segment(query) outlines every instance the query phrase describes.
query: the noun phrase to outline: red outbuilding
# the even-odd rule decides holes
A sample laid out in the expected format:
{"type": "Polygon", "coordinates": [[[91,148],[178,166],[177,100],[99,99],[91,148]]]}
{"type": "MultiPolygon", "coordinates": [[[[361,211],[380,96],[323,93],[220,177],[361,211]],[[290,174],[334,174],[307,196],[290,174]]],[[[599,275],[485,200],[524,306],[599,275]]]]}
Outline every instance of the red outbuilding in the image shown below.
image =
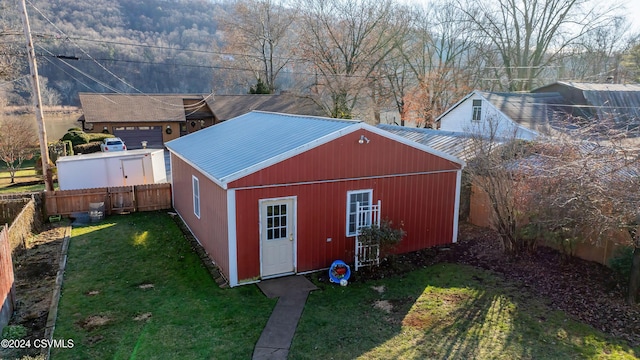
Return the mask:
{"type": "MultiPolygon", "coordinates": [[[[167,143],[171,156],[173,198],[174,208],[232,286],[256,282],[262,279],[318,270],[329,267],[335,259],[354,263],[357,213],[356,204],[379,211],[380,217],[402,227],[406,234],[395,252],[402,253],[454,242],[457,236],[461,175],[464,162],[452,156],[359,121],[345,120],[254,111],[167,143]]],[[[371,218],[373,210],[364,214],[371,218]]]]}

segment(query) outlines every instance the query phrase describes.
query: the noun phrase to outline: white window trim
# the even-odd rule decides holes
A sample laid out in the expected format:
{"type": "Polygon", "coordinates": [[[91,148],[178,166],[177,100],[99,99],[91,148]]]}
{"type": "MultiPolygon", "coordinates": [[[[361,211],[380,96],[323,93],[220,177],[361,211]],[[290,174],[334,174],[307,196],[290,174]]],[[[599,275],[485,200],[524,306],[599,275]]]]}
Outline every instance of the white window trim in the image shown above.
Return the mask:
{"type": "Polygon", "coordinates": [[[472,118],[470,119],[474,122],[478,122],[481,121],[482,117],[482,100],[480,99],[472,99],[472,118]],[[475,101],[479,101],[480,103],[480,105],[475,105],[473,104],[475,101]],[[478,111],[479,116],[476,120],[476,108],[478,111]]]}
{"type": "Polygon", "coordinates": [[[201,215],[200,208],[201,199],[200,192],[199,179],[195,176],[192,175],[192,182],[193,208],[194,214],[199,220],[201,215]]]}
{"type": "Polygon", "coordinates": [[[350,197],[352,194],[363,193],[368,193],[369,195],[369,201],[371,205],[373,201],[373,189],[363,189],[361,190],[357,190],[347,191],[346,202],[346,225],[345,232],[347,237],[352,237],[356,236],[356,232],[351,233],[349,232],[350,210],[351,206],[350,201],[350,197]]]}

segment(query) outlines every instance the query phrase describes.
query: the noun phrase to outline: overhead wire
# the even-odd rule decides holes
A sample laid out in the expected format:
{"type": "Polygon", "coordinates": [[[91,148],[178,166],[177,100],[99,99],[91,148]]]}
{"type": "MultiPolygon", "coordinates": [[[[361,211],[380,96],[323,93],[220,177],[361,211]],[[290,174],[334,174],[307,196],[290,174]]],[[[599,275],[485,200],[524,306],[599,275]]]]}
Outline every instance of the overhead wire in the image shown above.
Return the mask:
{"type": "MultiPolygon", "coordinates": [[[[70,40],[69,36],[57,26],[29,0],[26,0],[33,9],[37,12],[52,26],[67,39],[85,55],[102,69],[122,83],[142,95],[148,96],[153,100],[164,105],[169,106],[173,108],[178,107],[184,108],[184,104],[181,105],[170,103],[149,95],[137,88],[118,76],[92,57],[89,53],[76,43],[70,40]]],[[[80,71],[77,67],[72,66],[67,62],[62,59],[59,59],[64,63],[77,71],[118,94],[125,96],[129,96],[131,94],[124,93],[101,82],[85,73],[80,71]]],[[[206,103],[206,102],[204,99],[199,102],[200,107],[206,103]]],[[[39,47],[44,50],[40,45],[39,47]]]]}

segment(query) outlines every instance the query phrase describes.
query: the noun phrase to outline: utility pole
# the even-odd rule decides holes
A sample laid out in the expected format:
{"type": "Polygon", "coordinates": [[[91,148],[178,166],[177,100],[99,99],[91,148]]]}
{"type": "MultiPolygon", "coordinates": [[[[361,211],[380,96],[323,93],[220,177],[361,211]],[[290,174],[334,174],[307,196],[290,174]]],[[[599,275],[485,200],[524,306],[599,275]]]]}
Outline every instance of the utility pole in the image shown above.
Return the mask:
{"type": "Polygon", "coordinates": [[[33,44],[25,0],[22,0],[24,32],[27,40],[28,55],[31,77],[33,106],[34,106],[38,127],[43,176],[45,187],[45,191],[53,191],[52,171],[49,166],[49,158],[47,138],[42,107],[42,103],[38,75],[35,52],[33,44]]]}

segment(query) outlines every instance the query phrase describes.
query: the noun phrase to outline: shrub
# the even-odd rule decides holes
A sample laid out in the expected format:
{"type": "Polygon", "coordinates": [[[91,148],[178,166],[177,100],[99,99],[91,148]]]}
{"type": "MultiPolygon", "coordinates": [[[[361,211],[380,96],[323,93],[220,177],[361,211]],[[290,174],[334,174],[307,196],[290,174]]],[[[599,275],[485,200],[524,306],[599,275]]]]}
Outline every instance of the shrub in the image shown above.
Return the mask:
{"type": "Polygon", "coordinates": [[[67,130],[67,132],[82,132],[83,130],[81,128],[77,127],[72,127],[67,130]]]}
{"type": "Polygon", "coordinates": [[[373,225],[366,227],[360,229],[360,234],[357,238],[364,243],[373,244],[380,244],[380,253],[386,254],[392,250],[402,239],[407,233],[401,228],[394,228],[392,221],[385,219],[381,221],[380,225],[373,225]]]}
{"type": "Polygon", "coordinates": [[[626,281],[630,278],[632,262],[634,248],[630,247],[619,247],[616,251],[613,257],[609,261],[609,265],[620,278],[621,280],[626,281]]]}
{"type": "Polygon", "coordinates": [[[88,136],[89,140],[89,142],[103,142],[103,140],[107,138],[111,138],[116,137],[112,134],[106,133],[87,133],[86,135],[88,136]]]}
{"type": "Polygon", "coordinates": [[[24,326],[20,325],[8,325],[2,329],[2,339],[9,339],[14,340],[21,339],[25,338],[27,334],[27,330],[24,326]]]}
{"type": "Polygon", "coordinates": [[[49,154],[51,161],[55,163],[60,156],[69,156],[74,155],[73,146],[70,140],[63,140],[65,141],[60,141],[49,144],[49,154]]]}
{"type": "Polygon", "coordinates": [[[85,144],[89,142],[89,136],[85,133],[81,131],[70,131],[65,134],[61,139],[61,141],[65,141],[66,140],[71,141],[74,147],[81,144],[85,144]]]}
{"type": "MultiPolygon", "coordinates": [[[[41,157],[42,156],[38,155],[33,159],[35,160],[34,167],[35,171],[38,176],[43,176],[42,163],[41,157]]],[[[56,175],[57,173],[57,168],[53,162],[50,157],[49,162],[49,167],[52,171],[52,175],[56,175]]]]}
{"type": "Polygon", "coordinates": [[[78,145],[73,147],[73,151],[77,154],[86,154],[100,152],[101,150],[100,146],[100,142],[90,142],[90,143],[78,145]]]}

